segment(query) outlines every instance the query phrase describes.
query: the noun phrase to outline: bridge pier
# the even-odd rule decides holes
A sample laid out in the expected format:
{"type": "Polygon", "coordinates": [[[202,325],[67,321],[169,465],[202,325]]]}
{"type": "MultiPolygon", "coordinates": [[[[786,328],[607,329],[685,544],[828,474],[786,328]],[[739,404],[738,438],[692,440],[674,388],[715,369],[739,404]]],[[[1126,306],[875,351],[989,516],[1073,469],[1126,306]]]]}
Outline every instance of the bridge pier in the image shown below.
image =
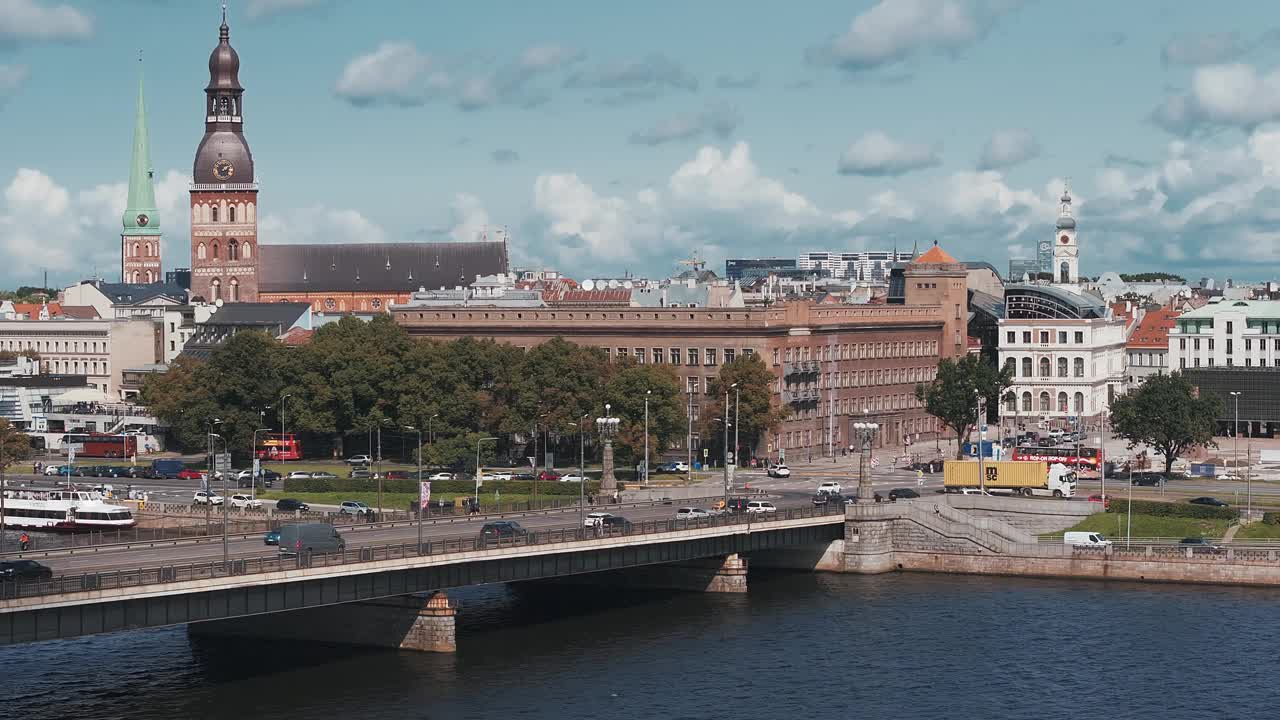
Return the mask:
{"type": "Polygon", "coordinates": [[[735,553],[729,555],[672,563],[640,566],[628,569],[579,574],[550,580],[550,582],[578,585],[603,585],[613,587],[648,590],[675,590],[695,592],[726,593],[747,593],[747,559],[735,553]]]}
{"type": "Polygon", "coordinates": [[[433,592],[428,600],[418,612],[418,616],[400,643],[399,648],[405,650],[414,650],[422,652],[456,652],[456,607],[448,598],[444,591],[433,592]]]}

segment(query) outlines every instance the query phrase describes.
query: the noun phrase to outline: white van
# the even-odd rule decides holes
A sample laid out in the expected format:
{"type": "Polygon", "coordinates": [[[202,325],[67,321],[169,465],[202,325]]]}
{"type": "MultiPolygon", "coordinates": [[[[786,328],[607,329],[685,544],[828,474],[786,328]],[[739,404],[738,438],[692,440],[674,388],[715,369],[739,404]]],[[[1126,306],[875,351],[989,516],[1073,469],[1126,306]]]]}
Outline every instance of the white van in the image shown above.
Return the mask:
{"type": "Polygon", "coordinates": [[[1066,532],[1064,535],[1064,544],[1074,546],[1100,547],[1111,546],[1113,542],[1106,538],[1103,534],[1094,532],[1066,532]]]}

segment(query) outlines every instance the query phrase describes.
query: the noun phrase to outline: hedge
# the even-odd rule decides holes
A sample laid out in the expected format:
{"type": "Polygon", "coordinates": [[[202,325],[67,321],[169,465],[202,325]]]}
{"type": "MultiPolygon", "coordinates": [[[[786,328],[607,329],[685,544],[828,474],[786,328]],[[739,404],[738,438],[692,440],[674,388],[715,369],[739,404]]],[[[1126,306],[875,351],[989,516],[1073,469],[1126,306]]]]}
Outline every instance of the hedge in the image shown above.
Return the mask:
{"type": "MultiPolygon", "coordinates": [[[[321,492],[376,492],[378,488],[378,479],[350,479],[339,478],[335,479],[284,479],[284,489],[290,492],[302,493],[321,492]]],[[[532,495],[534,482],[530,481],[490,481],[481,484],[481,492],[492,493],[496,489],[505,494],[532,495]]],[[[538,495],[543,496],[577,496],[580,492],[578,482],[543,481],[538,483],[538,495]]],[[[469,494],[474,492],[475,485],[473,480],[431,481],[432,494],[469,494]]],[[[387,479],[382,481],[382,491],[389,493],[418,493],[417,480],[387,479]]],[[[587,481],[585,492],[593,495],[599,491],[599,481],[587,481]]]]}
{"type": "Polygon", "coordinates": [[[1264,512],[1262,523],[1270,525],[1280,525],[1280,513],[1272,512],[1264,512]]]}
{"type": "Polygon", "coordinates": [[[1178,503],[1136,500],[1131,502],[1124,499],[1113,498],[1107,511],[1111,513],[1127,514],[1131,503],[1133,513],[1153,516],[1204,519],[1220,519],[1235,520],[1239,514],[1238,510],[1228,507],[1219,507],[1186,503],[1178,503]]]}

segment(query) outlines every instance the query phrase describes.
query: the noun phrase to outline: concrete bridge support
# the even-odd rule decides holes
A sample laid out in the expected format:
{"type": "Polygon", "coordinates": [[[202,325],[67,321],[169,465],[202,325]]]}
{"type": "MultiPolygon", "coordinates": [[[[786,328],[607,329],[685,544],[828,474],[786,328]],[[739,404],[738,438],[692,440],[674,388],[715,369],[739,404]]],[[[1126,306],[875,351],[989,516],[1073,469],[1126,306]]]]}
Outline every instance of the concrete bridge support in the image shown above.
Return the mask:
{"type": "Polygon", "coordinates": [[[426,596],[411,595],[371,600],[189,624],[188,631],[191,635],[265,638],[411,650],[423,652],[456,652],[456,607],[442,590],[426,596]]]}
{"type": "Polygon", "coordinates": [[[747,593],[748,564],[746,557],[736,554],[674,563],[641,566],[627,569],[574,575],[555,579],[549,582],[579,585],[602,585],[619,588],[722,593],[747,593]]]}

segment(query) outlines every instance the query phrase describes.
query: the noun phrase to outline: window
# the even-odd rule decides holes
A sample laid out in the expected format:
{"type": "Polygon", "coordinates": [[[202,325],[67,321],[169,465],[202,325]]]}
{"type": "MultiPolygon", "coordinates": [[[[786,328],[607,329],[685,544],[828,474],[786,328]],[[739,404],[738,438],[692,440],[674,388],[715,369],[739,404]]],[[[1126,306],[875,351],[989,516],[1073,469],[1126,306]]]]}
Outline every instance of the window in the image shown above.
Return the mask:
{"type": "Polygon", "coordinates": [[[1195,351],[1199,351],[1201,349],[1200,344],[1200,339],[1197,338],[1193,340],[1193,348],[1195,351]]]}
{"type": "Polygon", "coordinates": [[[236,223],[236,207],[233,205],[228,208],[228,223],[236,223]]]}
{"type": "Polygon", "coordinates": [[[1024,392],[1022,395],[1022,410],[1028,412],[1032,411],[1032,397],[1030,392],[1024,392]]]}
{"type": "Polygon", "coordinates": [[[227,260],[234,261],[238,259],[239,243],[234,239],[229,239],[227,249],[227,260]]]}
{"type": "Polygon", "coordinates": [[[700,355],[700,351],[694,347],[687,350],[687,356],[688,364],[694,366],[699,365],[700,355]]]}
{"type": "Polygon", "coordinates": [[[652,348],[652,354],[653,364],[661,364],[664,362],[665,356],[663,349],[659,348],[652,348]]]}
{"type": "Polygon", "coordinates": [[[1084,414],[1084,397],[1083,393],[1078,392],[1074,394],[1073,403],[1073,409],[1076,414],[1084,414]]]}
{"type": "Polygon", "coordinates": [[[629,356],[629,352],[628,348],[622,347],[616,348],[616,357],[620,359],[624,358],[629,356]]]}
{"type": "Polygon", "coordinates": [[[727,364],[734,362],[735,358],[735,350],[731,349],[724,349],[724,363],[727,364]]]}
{"type": "Polygon", "coordinates": [[[198,244],[197,251],[197,255],[198,259],[205,259],[207,256],[207,249],[205,243],[202,242],[198,244]]]}
{"type": "Polygon", "coordinates": [[[1048,392],[1041,392],[1039,396],[1039,410],[1042,412],[1050,412],[1050,396],[1048,392]]]}
{"type": "Polygon", "coordinates": [[[1066,392],[1060,392],[1058,395],[1058,410],[1064,413],[1068,411],[1068,398],[1066,392]]]}
{"type": "MultiPolygon", "coordinates": [[[[1180,369],[1186,369],[1186,358],[1180,358],[1180,369]]],[[[1277,366],[1280,366],[1280,359],[1277,359],[1276,362],[1277,366]]]]}
{"type": "Polygon", "coordinates": [[[215,223],[219,221],[219,206],[213,206],[211,210],[211,220],[215,223]]]}
{"type": "Polygon", "coordinates": [[[1043,378],[1051,377],[1051,364],[1049,358],[1041,358],[1039,364],[1039,375],[1043,378]]]}
{"type": "Polygon", "coordinates": [[[219,248],[219,244],[215,242],[212,246],[212,259],[218,260],[220,256],[219,248]]]}
{"type": "Polygon", "coordinates": [[[211,300],[215,301],[221,299],[221,283],[218,278],[214,278],[211,282],[210,288],[211,300]]]}
{"type": "Polygon", "coordinates": [[[1024,357],[1022,360],[1022,371],[1021,375],[1028,378],[1033,376],[1033,362],[1031,357],[1024,357]]]}
{"type": "Polygon", "coordinates": [[[645,364],[647,354],[644,348],[634,348],[634,355],[638,364],[645,364]]]}
{"type": "Polygon", "coordinates": [[[700,386],[699,378],[691,377],[687,379],[687,387],[686,389],[688,394],[699,394],[699,384],[700,386]]]}
{"type": "Polygon", "coordinates": [[[1067,344],[1067,331],[1058,331],[1058,338],[1057,342],[1060,344],[1067,344]]]}
{"type": "Polygon", "coordinates": [[[1085,363],[1083,358],[1074,358],[1074,377],[1084,377],[1085,373],[1085,363]]]}
{"type": "Polygon", "coordinates": [[[1215,347],[1215,339],[1213,338],[1209,338],[1208,341],[1208,350],[1213,351],[1215,347]]]}
{"type": "Polygon", "coordinates": [[[1012,376],[1017,376],[1017,361],[1013,358],[1007,358],[1004,365],[1007,372],[1012,376]]]}
{"type": "MultiPolygon", "coordinates": [[[[1184,351],[1187,349],[1186,338],[1179,338],[1179,349],[1184,351]]],[[[1277,343],[1278,346],[1277,349],[1280,349],[1280,340],[1278,340],[1277,343]]]]}
{"type": "Polygon", "coordinates": [[[1032,333],[1029,331],[1025,331],[1022,333],[1023,339],[1023,343],[1028,343],[1028,344],[1032,342],[1032,333]]]}
{"type": "Polygon", "coordinates": [[[1074,342],[1077,344],[1084,344],[1084,333],[1081,331],[1076,331],[1074,334],[1074,342]]]}
{"type": "Polygon", "coordinates": [[[1040,337],[1040,343],[1044,344],[1048,344],[1050,335],[1049,331],[1040,331],[1039,335],[1040,337]]]}
{"type": "MultiPolygon", "coordinates": [[[[715,355],[715,349],[708,349],[707,352],[708,365],[715,365],[714,359],[715,355]]],[[[780,353],[778,348],[773,348],[772,355],[773,364],[775,365],[779,364],[779,357],[780,353]]]]}
{"type": "Polygon", "coordinates": [[[1245,342],[1245,350],[1247,351],[1251,350],[1251,339],[1246,338],[1244,342],[1245,342]]]}
{"type": "Polygon", "coordinates": [[[1007,331],[1006,335],[1006,339],[1007,343],[1012,344],[1016,342],[1016,333],[1013,331],[1007,331]]]}
{"type": "Polygon", "coordinates": [[[251,245],[248,241],[244,241],[242,245],[241,259],[247,260],[252,258],[252,252],[251,245]]]}
{"type": "Polygon", "coordinates": [[[238,279],[232,278],[230,281],[230,300],[233,302],[239,302],[239,284],[238,279]]]}
{"type": "Polygon", "coordinates": [[[1057,373],[1058,377],[1068,377],[1068,359],[1064,357],[1057,358],[1057,373]]]}
{"type": "Polygon", "coordinates": [[[1017,406],[1017,400],[1016,396],[1010,393],[1005,397],[1005,411],[1011,413],[1016,412],[1017,406]]]}
{"type": "Polygon", "coordinates": [[[1226,354],[1233,354],[1233,340],[1229,338],[1226,341],[1227,345],[1226,346],[1226,354]]]}
{"type": "Polygon", "coordinates": [[[1229,335],[1233,333],[1233,321],[1226,321],[1226,334],[1229,335]]]}

